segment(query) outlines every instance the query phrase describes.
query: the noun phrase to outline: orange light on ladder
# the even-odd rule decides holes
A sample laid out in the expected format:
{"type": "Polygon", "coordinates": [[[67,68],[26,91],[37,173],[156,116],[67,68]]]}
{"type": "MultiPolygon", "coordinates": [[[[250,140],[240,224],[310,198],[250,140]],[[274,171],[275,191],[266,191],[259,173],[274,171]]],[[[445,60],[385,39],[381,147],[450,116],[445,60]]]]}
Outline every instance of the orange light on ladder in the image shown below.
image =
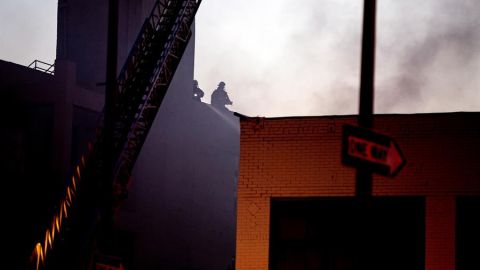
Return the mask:
{"type": "Polygon", "coordinates": [[[78,165],[76,167],[76,172],[79,179],[81,179],[80,169],[78,165]]]}
{"type": "MultiPolygon", "coordinates": [[[[61,231],[64,218],[68,218],[70,208],[73,204],[75,196],[76,198],[77,181],[75,176],[72,176],[72,181],[70,185],[66,188],[65,198],[61,201],[60,205],[59,210],[54,216],[51,223],[50,227],[45,232],[44,244],[38,243],[35,246],[32,256],[32,261],[35,260],[36,270],[39,270],[41,266],[45,264],[46,256],[47,258],[48,251],[52,249],[54,244],[56,234],[59,234],[61,231]]],[[[76,173],[80,179],[80,169],[78,165],[76,168],[76,173]]]]}
{"type": "Polygon", "coordinates": [[[36,259],[36,270],[39,270],[40,268],[40,264],[43,264],[44,262],[44,258],[43,254],[42,247],[41,243],[37,243],[34,250],[34,254],[33,254],[36,259]]]}
{"type": "Polygon", "coordinates": [[[76,192],[77,187],[76,184],[76,180],[75,176],[72,176],[72,180],[71,178],[72,182],[72,186],[74,191],[76,192]]]}

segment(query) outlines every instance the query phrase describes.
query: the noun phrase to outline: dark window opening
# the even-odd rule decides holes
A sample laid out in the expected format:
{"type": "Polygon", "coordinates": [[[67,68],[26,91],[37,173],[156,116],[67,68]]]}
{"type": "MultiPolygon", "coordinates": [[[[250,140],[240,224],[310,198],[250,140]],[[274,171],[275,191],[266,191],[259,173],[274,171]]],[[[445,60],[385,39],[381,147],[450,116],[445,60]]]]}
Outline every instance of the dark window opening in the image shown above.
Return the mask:
{"type": "Polygon", "coordinates": [[[425,199],[418,197],[377,197],[363,204],[352,198],[324,198],[312,200],[272,200],[271,217],[270,262],[270,270],[306,269],[347,270],[358,269],[383,270],[424,269],[425,237],[425,199]]]}
{"type": "Polygon", "coordinates": [[[480,254],[480,196],[470,197],[461,197],[457,198],[456,219],[456,270],[473,269],[480,269],[480,261],[478,257],[480,254]]]}

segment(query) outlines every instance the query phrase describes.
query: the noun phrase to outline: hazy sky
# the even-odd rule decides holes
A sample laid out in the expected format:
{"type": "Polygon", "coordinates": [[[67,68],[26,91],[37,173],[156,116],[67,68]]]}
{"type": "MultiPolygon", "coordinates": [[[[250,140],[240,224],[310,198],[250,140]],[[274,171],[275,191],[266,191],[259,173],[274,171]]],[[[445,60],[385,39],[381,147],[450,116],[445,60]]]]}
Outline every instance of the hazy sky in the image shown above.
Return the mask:
{"type": "MultiPolygon", "coordinates": [[[[360,57],[360,46],[363,0],[203,0],[197,18],[195,76],[206,95],[203,101],[210,102],[209,96],[220,80],[225,81],[227,90],[234,103],[230,109],[251,116],[270,116],[352,114],[358,111],[358,96],[360,57]]],[[[375,113],[401,113],[455,111],[480,111],[480,0],[378,0],[377,21],[377,45],[375,113]]],[[[27,65],[35,58],[53,63],[55,52],[56,10],[57,0],[1,0],[0,5],[0,59],[27,65]]]]}

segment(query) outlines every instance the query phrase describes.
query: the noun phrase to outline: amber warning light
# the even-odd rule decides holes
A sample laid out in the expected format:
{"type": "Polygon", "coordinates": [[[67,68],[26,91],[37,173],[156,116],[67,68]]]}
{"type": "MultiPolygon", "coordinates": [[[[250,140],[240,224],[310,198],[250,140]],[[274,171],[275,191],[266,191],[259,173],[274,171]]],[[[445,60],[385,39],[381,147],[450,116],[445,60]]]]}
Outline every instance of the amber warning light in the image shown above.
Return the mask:
{"type": "Polygon", "coordinates": [[[388,176],[395,176],[403,167],[406,163],[406,159],[395,141],[388,136],[366,129],[350,125],[346,125],[343,127],[342,150],[342,160],[343,164],[351,166],[369,168],[372,172],[376,172],[388,176]]]}

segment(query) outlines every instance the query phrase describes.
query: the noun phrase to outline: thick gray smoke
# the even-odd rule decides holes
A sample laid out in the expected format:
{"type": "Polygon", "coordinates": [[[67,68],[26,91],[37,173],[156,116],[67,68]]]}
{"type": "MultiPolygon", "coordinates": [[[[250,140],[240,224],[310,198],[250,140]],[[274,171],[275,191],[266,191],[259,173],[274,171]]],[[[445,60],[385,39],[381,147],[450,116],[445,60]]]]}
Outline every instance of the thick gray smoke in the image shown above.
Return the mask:
{"type": "Polygon", "coordinates": [[[391,31],[386,36],[387,40],[379,40],[380,47],[379,60],[377,64],[377,112],[423,112],[480,109],[480,102],[478,94],[480,84],[478,78],[480,74],[478,67],[480,59],[480,1],[469,1],[437,0],[427,2],[428,12],[409,14],[408,10],[415,8],[427,8],[402,1],[389,1],[389,8],[398,9],[397,16],[404,17],[403,23],[400,18],[396,24],[387,19],[385,27],[379,26],[384,32],[391,31]],[[386,66],[389,70],[383,72],[382,65],[386,66]]]}
{"type": "MultiPolygon", "coordinates": [[[[343,0],[295,0],[257,1],[209,0],[203,7],[222,11],[211,17],[199,15],[197,23],[196,77],[202,85],[211,88],[221,79],[227,82],[229,94],[234,103],[231,109],[249,115],[281,116],[295,115],[354,114],[358,112],[362,15],[363,1],[343,0]]],[[[382,0],[377,2],[377,44],[375,113],[403,113],[480,110],[480,0],[382,0]]]]}

